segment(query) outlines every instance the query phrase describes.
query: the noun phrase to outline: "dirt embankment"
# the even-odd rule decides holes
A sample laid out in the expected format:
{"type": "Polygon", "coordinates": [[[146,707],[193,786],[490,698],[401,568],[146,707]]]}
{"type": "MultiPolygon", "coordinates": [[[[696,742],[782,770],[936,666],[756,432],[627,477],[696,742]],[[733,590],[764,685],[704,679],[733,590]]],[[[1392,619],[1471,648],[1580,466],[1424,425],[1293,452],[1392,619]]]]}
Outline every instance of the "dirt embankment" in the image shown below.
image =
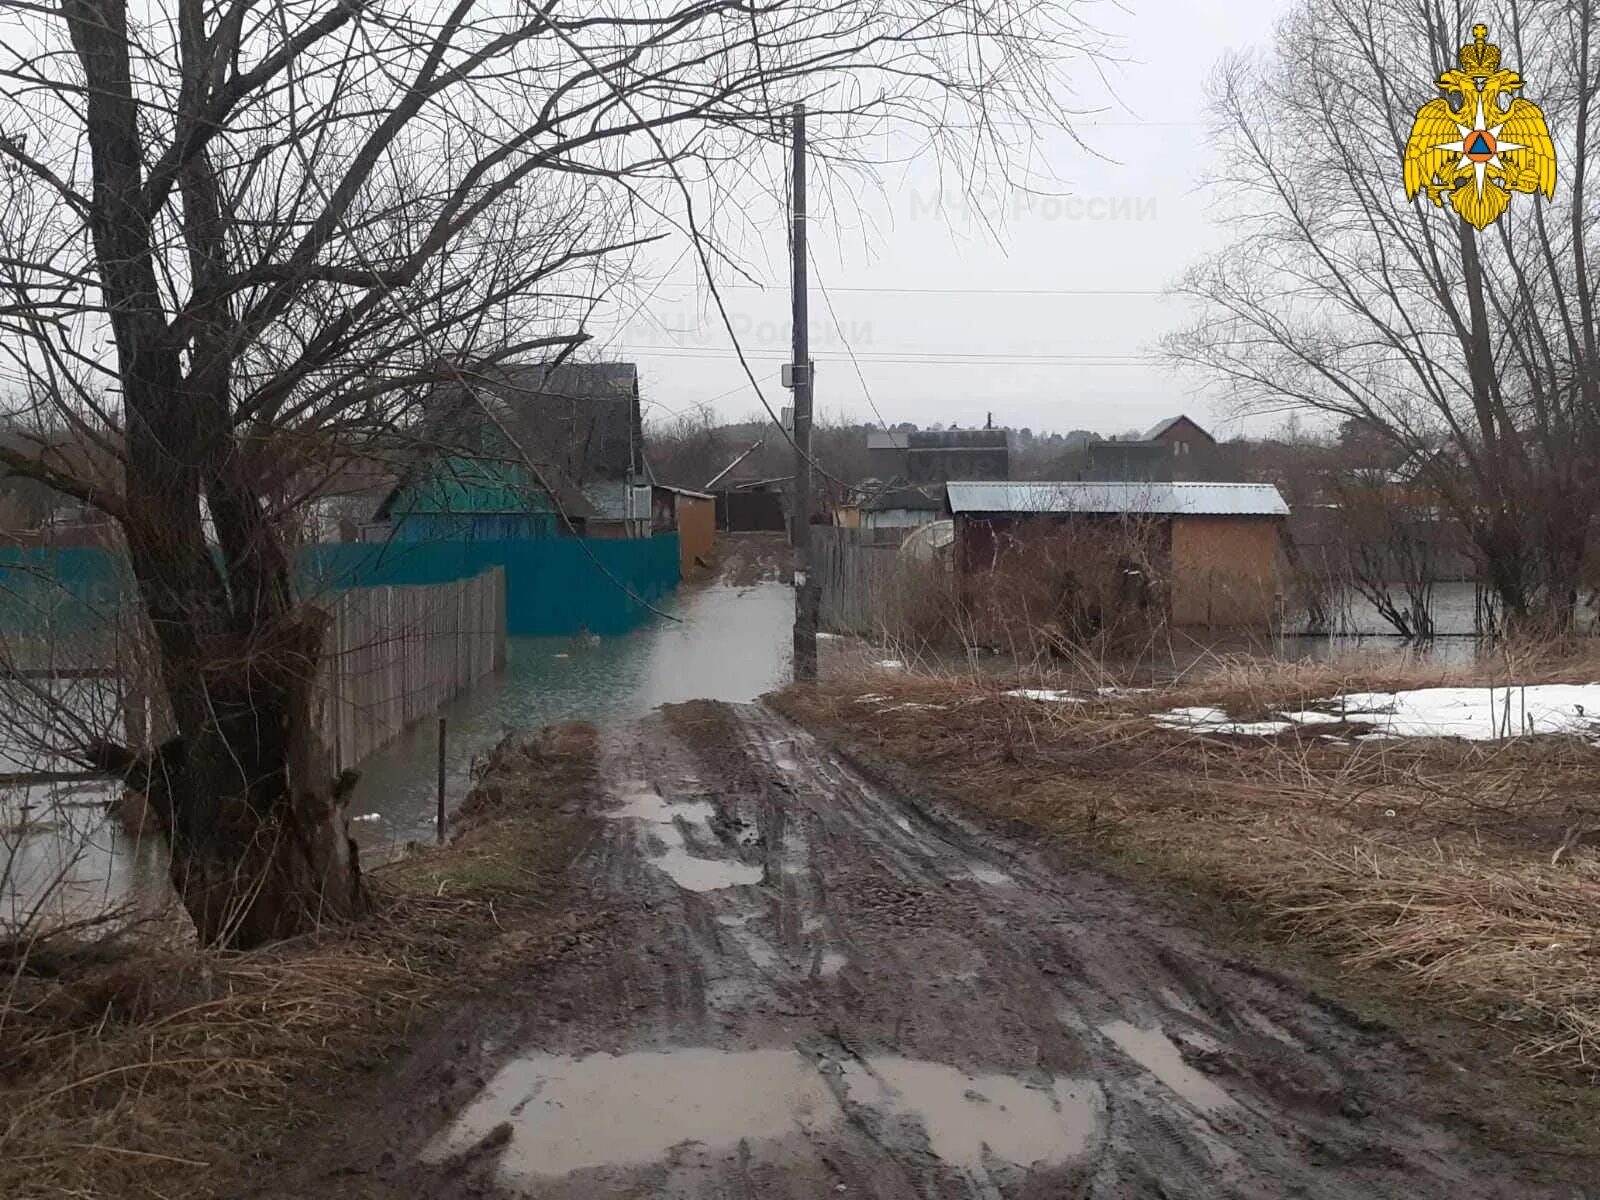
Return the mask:
{"type": "Polygon", "coordinates": [[[1161,880],[1276,951],[1320,953],[1349,993],[1387,1014],[1449,1012],[1496,1031],[1482,1045],[1530,1070],[1576,1086],[1550,1086],[1547,1115],[1581,1133],[1595,1113],[1587,1084],[1600,1047],[1600,970],[1592,932],[1600,920],[1600,858],[1593,844],[1600,829],[1600,752],[1583,736],[1472,742],[1441,738],[1351,740],[1364,731],[1330,720],[1272,736],[1236,736],[1162,728],[1150,715],[1180,705],[1216,705],[1250,722],[1337,692],[1341,683],[1325,668],[1274,667],[1147,693],[1098,694],[1093,687],[1023,694],[1005,683],[886,674],[787,693],[778,705],[810,728],[872,759],[915,768],[918,780],[966,811],[1140,879],[1161,880]]]}
{"type": "Polygon", "coordinates": [[[328,1101],[373,1079],[372,1072],[406,1053],[431,1013],[468,1009],[481,989],[493,990],[582,939],[598,916],[559,905],[563,874],[583,836],[595,786],[595,732],[571,725],[503,746],[465,806],[451,847],[422,850],[372,874],[379,912],[363,924],[244,955],[195,950],[190,929],[177,919],[92,943],[65,937],[38,942],[0,967],[0,1195],[10,1199],[239,1196],[258,1161],[300,1140],[328,1101]]]}
{"type": "MultiPolygon", "coordinates": [[[[895,1200],[1154,1200],[1158,1197],[1567,1200],[1600,1181],[1593,1161],[1538,1152],[1542,1135],[1497,1087],[1206,939],[1188,921],[1116,878],[959,818],[910,773],[871,778],[814,737],[766,709],[699,703],[672,708],[606,736],[601,771],[605,818],[573,873],[584,902],[612,916],[581,948],[543,963],[526,983],[447,1023],[416,1055],[375,1081],[370,1095],[288,1173],[261,1184],[257,1197],[465,1200],[470,1197],[806,1200],[839,1195],[895,1200]]],[[[1021,755],[1019,732],[989,762],[1021,755]]]]}

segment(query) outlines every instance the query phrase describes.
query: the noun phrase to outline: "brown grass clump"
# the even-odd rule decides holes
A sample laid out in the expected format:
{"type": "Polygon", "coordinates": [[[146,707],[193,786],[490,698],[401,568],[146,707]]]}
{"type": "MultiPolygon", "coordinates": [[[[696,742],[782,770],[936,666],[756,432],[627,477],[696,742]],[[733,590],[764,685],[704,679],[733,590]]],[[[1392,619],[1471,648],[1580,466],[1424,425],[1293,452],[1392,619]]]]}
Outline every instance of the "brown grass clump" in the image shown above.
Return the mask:
{"type": "Polygon", "coordinates": [[[348,1074],[380,1063],[403,1044],[416,1019],[471,978],[481,981],[508,937],[523,946],[553,921],[549,899],[574,846],[593,779],[594,731],[568,726],[526,743],[504,743],[467,801],[455,843],[441,851],[425,850],[371,875],[379,913],[363,923],[245,954],[198,950],[177,918],[145,923],[93,943],[44,939],[0,967],[0,1196],[22,1200],[48,1196],[231,1195],[249,1158],[299,1124],[348,1074]]]}
{"type": "MultiPolygon", "coordinates": [[[[1094,695],[1079,704],[1008,697],[1016,682],[879,673],[784,693],[778,704],[795,718],[868,752],[911,766],[952,799],[992,818],[1018,823],[1062,844],[1103,853],[1126,869],[1167,879],[1220,900],[1274,937],[1311,946],[1369,982],[1508,1031],[1530,1063],[1589,1071],[1600,1055],[1600,752],[1580,738],[1552,736],[1491,743],[1428,739],[1352,743],[1327,739],[1321,725],[1271,738],[1200,735],[1161,728],[1148,715],[1181,704],[1217,706],[1242,719],[1332,696],[1345,687],[1373,690],[1476,681],[1417,665],[1268,665],[1238,661],[1214,664],[1213,673],[1145,694],[1094,695]]],[[[1588,666],[1550,664],[1543,678],[1587,678],[1588,666]]]]}

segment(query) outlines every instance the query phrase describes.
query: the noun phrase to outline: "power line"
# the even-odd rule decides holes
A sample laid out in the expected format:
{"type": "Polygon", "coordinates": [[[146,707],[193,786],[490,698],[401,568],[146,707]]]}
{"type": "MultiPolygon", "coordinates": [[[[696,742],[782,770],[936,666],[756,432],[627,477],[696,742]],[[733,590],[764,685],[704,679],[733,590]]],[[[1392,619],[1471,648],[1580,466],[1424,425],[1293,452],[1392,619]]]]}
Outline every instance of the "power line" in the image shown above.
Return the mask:
{"type": "Polygon", "coordinates": [[[823,282],[815,261],[815,255],[811,254],[811,262],[836,332],[849,355],[859,383],[866,399],[884,430],[888,431],[890,427],[874,400],[855,351],[850,342],[839,319],[829,291],[823,282]]]}
{"type": "MultiPolygon", "coordinates": [[[[1048,355],[917,352],[884,352],[863,351],[852,353],[852,358],[878,363],[921,365],[1036,366],[1082,367],[1087,366],[1113,366],[1146,367],[1163,361],[1155,355],[1048,355]]],[[[731,351],[682,347],[635,346],[627,348],[629,354],[646,357],[659,356],[716,359],[739,356],[731,351]]],[[[748,351],[743,352],[744,358],[788,361],[788,356],[779,351],[748,351]]]]}
{"type": "MultiPolygon", "coordinates": [[[[1168,296],[1168,292],[1157,289],[978,288],[903,286],[843,286],[830,289],[836,293],[942,295],[1007,295],[1037,297],[1114,297],[1155,298],[1168,296]]],[[[776,289],[754,283],[724,283],[715,285],[722,290],[746,290],[771,291],[778,295],[776,289]]],[[[660,286],[695,288],[699,284],[691,281],[677,281],[660,286]]],[[[811,290],[823,290],[820,284],[811,290]]]]}

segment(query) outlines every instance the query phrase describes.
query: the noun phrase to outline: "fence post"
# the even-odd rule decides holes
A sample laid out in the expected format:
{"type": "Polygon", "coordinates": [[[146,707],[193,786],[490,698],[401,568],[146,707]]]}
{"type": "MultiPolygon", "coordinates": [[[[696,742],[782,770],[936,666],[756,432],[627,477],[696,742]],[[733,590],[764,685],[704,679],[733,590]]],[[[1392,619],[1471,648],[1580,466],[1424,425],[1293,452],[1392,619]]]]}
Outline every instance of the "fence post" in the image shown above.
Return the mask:
{"type": "Polygon", "coordinates": [[[437,778],[437,837],[440,844],[444,844],[446,832],[446,752],[447,720],[444,716],[438,719],[437,778]]]}

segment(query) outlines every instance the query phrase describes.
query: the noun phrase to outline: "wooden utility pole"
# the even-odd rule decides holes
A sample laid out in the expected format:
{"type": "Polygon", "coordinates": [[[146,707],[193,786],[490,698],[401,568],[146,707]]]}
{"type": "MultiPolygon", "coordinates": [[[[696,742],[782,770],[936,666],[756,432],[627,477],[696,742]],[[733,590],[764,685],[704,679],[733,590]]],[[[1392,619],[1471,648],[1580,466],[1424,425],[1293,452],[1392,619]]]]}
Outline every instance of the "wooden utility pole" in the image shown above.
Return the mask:
{"type": "Polygon", "coordinates": [[[791,234],[793,357],[792,365],[794,469],[792,535],[795,559],[794,679],[800,682],[817,678],[817,624],[819,593],[812,566],[810,518],[812,509],[811,438],[813,404],[812,367],[809,351],[806,204],[806,105],[797,102],[793,109],[791,234]]]}

